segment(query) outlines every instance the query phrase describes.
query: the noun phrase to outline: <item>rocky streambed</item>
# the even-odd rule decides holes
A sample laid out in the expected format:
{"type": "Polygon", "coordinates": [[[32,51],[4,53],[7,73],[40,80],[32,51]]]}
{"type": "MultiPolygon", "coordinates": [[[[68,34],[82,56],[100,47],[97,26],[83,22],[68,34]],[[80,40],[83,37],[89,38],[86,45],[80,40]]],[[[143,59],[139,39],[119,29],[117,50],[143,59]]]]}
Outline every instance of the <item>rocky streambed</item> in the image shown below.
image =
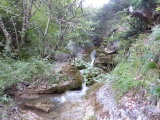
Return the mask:
{"type": "Polygon", "coordinates": [[[24,99],[18,102],[21,104],[18,104],[10,109],[9,113],[8,118],[4,119],[5,120],[160,120],[160,115],[159,106],[154,106],[154,105],[150,103],[150,101],[140,99],[139,100],[137,96],[133,96],[129,93],[125,96],[121,97],[117,102],[115,98],[114,99],[114,95],[110,85],[105,83],[97,83],[95,84],[89,88],[83,86],[83,89],[74,91],[69,91],[65,93],[59,94],[47,94],[35,95],[31,97],[33,98],[24,99]]]}
{"type": "MultiPolygon", "coordinates": [[[[3,113],[7,116],[1,119],[3,120],[160,120],[160,100],[157,100],[157,104],[150,98],[144,97],[140,90],[140,93],[133,96],[132,92],[129,92],[124,96],[120,98],[116,99],[113,92],[110,84],[105,79],[105,82],[95,83],[87,88],[84,82],[83,84],[83,79],[80,73],[76,67],[67,63],[61,63],[53,66],[56,67],[51,69],[54,70],[50,73],[47,73],[49,77],[49,80],[42,79],[39,81],[35,80],[37,76],[33,79],[32,84],[26,83],[18,83],[14,85],[8,90],[8,94],[13,95],[15,105],[6,110],[3,105],[0,108],[1,115],[5,115],[3,113]]],[[[100,68],[105,71],[109,66],[109,68],[114,65],[114,63],[108,63],[112,57],[116,55],[99,51],[95,55],[96,57],[94,63],[95,66],[100,68]],[[97,55],[101,55],[98,58],[97,55]]]]}

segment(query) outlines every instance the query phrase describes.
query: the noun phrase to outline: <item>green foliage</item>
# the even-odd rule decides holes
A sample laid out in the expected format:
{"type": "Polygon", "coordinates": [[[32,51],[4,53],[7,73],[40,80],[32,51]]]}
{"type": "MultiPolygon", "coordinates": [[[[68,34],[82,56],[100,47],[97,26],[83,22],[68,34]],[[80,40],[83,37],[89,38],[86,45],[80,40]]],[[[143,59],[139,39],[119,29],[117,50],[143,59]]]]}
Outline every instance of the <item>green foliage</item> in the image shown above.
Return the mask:
{"type": "Polygon", "coordinates": [[[87,62],[77,58],[71,60],[71,65],[74,65],[78,67],[82,66],[86,67],[90,67],[90,64],[87,62]]]}
{"type": "MultiPolygon", "coordinates": [[[[53,49],[57,43],[56,48],[63,52],[66,51],[65,46],[70,39],[72,39],[78,41],[78,43],[85,44],[85,42],[83,41],[89,40],[88,31],[85,29],[89,29],[90,24],[87,22],[85,16],[86,16],[88,11],[84,9],[82,5],[80,0],[72,1],[74,0],[54,1],[47,1],[48,2],[41,1],[35,1],[31,3],[30,2],[32,1],[26,1],[26,5],[25,8],[29,11],[27,12],[22,12],[24,8],[23,3],[23,1],[12,1],[10,0],[6,1],[2,0],[1,2],[0,0],[0,12],[3,20],[7,29],[7,30],[13,39],[14,43],[12,43],[13,47],[12,49],[18,49],[19,53],[19,58],[22,59],[26,59],[30,58],[34,56],[39,56],[43,57],[51,54],[55,52],[53,49]],[[23,18],[25,18],[27,23],[25,30],[23,26],[25,22],[23,18]],[[27,16],[23,13],[30,13],[31,11],[31,16],[27,16]],[[22,27],[24,30],[25,31],[22,31],[22,27]],[[30,7],[28,6],[32,4],[30,7]],[[61,42],[57,41],[61,40],[61,42]]],[[[0,38],[4,39],[5,42],[2,44],[7,44],[6,39],[3,33],[3,31],[0,31],[0,38]]]]}
{"type": "Polygon", "coordinates": [[[136,7],[141,7],[142,5],[142,1],[144,0],[133,0],[131,1],[131,5],[132,5],[136,7]]]}
{"type": "Polygon", "coordinates": [[[157,7],[155,11],[158,12],[160,12],[160,7],[157,7]]]}
{"type": "Polygon", "coordinates": [[[156,55],[154,53],[148,52],[144,52],[141,58],[142,66],[141,70],[142,74],[146,74],[149,70],[153,69],[157,69],[158,68],[156,62],[156,55]]]}
{"type": "MultiPolygon", "coordinates": [[[[103,37],[107,35],[109,35],[112,30],[121,26],[125,23],[127,23],[126,18],[125,20],[126,11],[122,11],[129,6],[128,1],[117,1],[115,2],[111,2],[105,5],[94,13],[96,14],[91,18],[92,22],[93,20],[92,29],[94,33],[94,36],[99,37],[103,37]]],[[[115,40],[116,39],[112,40],[115,41],[115,40]]]]}
{"type": "Polygon", "coordinates": [[[131,5],[137,8],[138,7],[139,8],[148,7],[150,9],[154,7],[154,4],[159,4],[160,2],[159,0],[131,0],[130,3],[131,1],[131,5]]]}
{"type": "Polygon", "coordinates": [[[108,75],[109,74],[102,73],[104,72],[99,69],[95,67],[92,67],[89,62],[87,62],[81,59],[76,58],[71,60],[71,64],[76,66],[77,67],[83,66],[82,72],[84,81],[88,84],[92,84],[94,82],[101,82],[107,79],[108,75]]]}
{"type": "Polygon", "coordinates": [[[87,84],[92,84],[94,82],[101,82],[105,80],[106,80],[107,76],[107,74],[101,73],[101,71],[97,68],[93,68],[89,67],[89,68],[84,69],[82,72],[84,80],[87,84]]]}
{"type": "Polygon", "coordinates": [[[56,75],[54,76],[49,76],[47,77],[49,84],[58,83],[60,81],[57,80],[56,75]]]}
{"type": "Polygon", "coordinates": [[[126,63],[119,63],[117,67],[111,72],[112,76],[116,77],[115,78],[113,81],[113,87],[116,91],[116,93],[118,97],[127,92],[129,89],[138,87],[138,86],[140,82],[141,81],[135,81],[134,79],[137,68],[135,65],[135,62],[134,64],[134,68],[132,64],[126,63]]]}
{"type": "MultiPolygon", "coordinates": [[[[137,37],[135,42],[131,44],[131,46],[129,49],[129,53],[127,57],[125,58],[122,56],[118,56],[122,58],[119,63],[116,67],[111,73],[112,76],[115,77],[112,83],[113,83],[113,88],[116,90],[117,96],[118,97],[132,89],[133,90],[137,90],[138,88],[138,86],[145,86],[146,89],[149,90],[151,84],[155,84],[159,78],[159,71],[157,65],[157,56],[159,53],[159,48],[157,51],[157,49],[159,45],[159,41],[156,40],[159,39],[159,33],[158,35],[159,30],[157,27],[154,32],[149,36],[148,36],[145,34],[141,34],[137,37]],[[147,40],[147,44],[146,42],[147,40]]],[[[156,96],[159,96],[159,88],[157,87],[151,87],[150,93],[151,93],[156,96]]]]}
{"type": "Polygon", "coordinates": [[[1,98],[0,99],[0,103],[4,103],[3,102],[7,103],[12,102],[12,100],[7,94],[3,94],[1,98]]]}
{"type": "Polygon", "coordinates": [[[153,31],[152,36],[154,40],[159,40],[160,42],[160,26],[158,26],[154,28],[153,31]]]}
{"type": "Polygon", "coordinates": [[[21,51],[17,54],[19,55],[17,55],[19,60],[27,60],[33,58],[31,57],[39,56],[40,50],[38,46],[35,46],[35,44],[31,44],[33,45],[21,48],[21,51]]]}
{"type": "MultiPolygon", "coordinates": [[[[30,81],[32,79],[33,75],[36,75],[41,74],[41,77],[43,77],[43,74],[45,70],[49,65],[45,60],[41,60],[35,59],[33,58],[27,61],[20,61],[18,60],[16,61],[12,59],[8,58],[4,59],[0,59],[0,90],[1,95],[2,95],[4,90],[13,84],[17,82],[30,81]]],[[[4,97],[1,98],[2,101],[7,101],[5,94],[4,97]]]]}
{"type": "Polygon", "coordinates": [[[151,88],[150,89],[150,93],[156,97],[160,97],[160,85],[157,85],[151,88]]]}
{"type": "Polygon", "coordinates": [[[154,69],[158,68],[156,63],[154,62],[146,62],[142,67],[141,69],[142,73],[143,74],[150,70],[150,69],[154,69]]]}

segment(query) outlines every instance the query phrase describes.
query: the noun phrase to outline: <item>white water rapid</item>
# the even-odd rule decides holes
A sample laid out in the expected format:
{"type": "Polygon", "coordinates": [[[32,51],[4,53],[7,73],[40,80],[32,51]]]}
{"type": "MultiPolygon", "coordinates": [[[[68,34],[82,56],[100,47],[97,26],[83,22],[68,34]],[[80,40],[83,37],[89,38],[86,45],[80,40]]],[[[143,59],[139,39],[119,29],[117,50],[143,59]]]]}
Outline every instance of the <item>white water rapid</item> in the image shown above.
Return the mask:
{"type": "Polygon", "coordinates": [[[95,58],[96,50],[94,50],[91,52],[90,59],[91,57],[91,62],[90,67],[92,68],[94,66],[94,62],[95,58]]]}

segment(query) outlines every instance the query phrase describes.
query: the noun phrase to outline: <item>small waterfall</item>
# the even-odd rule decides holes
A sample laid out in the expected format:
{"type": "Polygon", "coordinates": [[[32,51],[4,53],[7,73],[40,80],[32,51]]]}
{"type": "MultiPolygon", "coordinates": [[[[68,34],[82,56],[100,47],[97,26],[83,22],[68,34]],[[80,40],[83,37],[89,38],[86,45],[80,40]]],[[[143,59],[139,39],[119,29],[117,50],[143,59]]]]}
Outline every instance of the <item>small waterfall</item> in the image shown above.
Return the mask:
{"type": "Polygon", "coordinates": [[[96,50],[94,50],[91,52],[90,59],[91,57],[91,62],[90,67],[92,68],[94,66],[94,62],[95,58],[96,50]]]}
{"type": "MultiPolygon", "coordinates": [[[[78,98],[85,96],[87,89],[88,91],[88,86],[87,88],[85,81],[84,83],[83,81],[82,88],[81,90],[73,91],[68,91],[64,94],[58,97],[51,98],[50,97],[51,101],[56,102],[57,105],[59,105],[67,101],[68,100],[72,99],[73,97],[73,99],[78,98]]],[[[96,50],[93,50],[90,55],[91,60],[90,67],[92,68],[94,66],[94,62],[95,58],[96,50]]],[[[83,77],[83,70],[81,70],[79,71],[82,77],[83,77]]]]}
{"type": "MultiPolygon", "coordinates": [[[[81,97],[85,95],[87,90],[88,90],[88,87],[87,87],[85,82],[83,82],[82,85],[82,89],[77,91],[70,91],[66,92],[66,98],[76,98],[74,97],[78,98],[76,97],[81,97]]],[[[83,78],[83,70],[79,70],[80,73],[83,78]]]]}
{"type": "Polygon", "coordinates": [[[89,89],[86,87],[86,83],[83,83],[82,85],[82,89],[79,91],[70,91],[66,92],[66,98],[78,98],[83,96],[87,93],[85,92],[89,89]]]}

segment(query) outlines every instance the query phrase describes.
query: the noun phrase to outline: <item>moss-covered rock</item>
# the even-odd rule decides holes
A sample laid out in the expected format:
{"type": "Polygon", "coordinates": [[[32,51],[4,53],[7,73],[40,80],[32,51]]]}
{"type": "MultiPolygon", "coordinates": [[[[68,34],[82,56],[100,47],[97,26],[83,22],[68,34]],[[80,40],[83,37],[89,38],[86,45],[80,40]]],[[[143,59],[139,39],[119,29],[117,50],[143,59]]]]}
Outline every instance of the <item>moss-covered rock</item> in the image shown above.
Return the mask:
{"type": "Polygon", "coordinates": [[[60,64],[58,67],[59,70],[56,72],[55,72],[57,68],[54,68],[53,71],[54,73],[50,76],[50,80],[46,81],[45,82],[45,88],[43,84],[43,87],[41,86],[39,86],[35,89],[33,90],[39,93],[52,93],[61,92],[65,92],[66,90],[79,89],[83,86],[82,85],[83,80],[81,75],[80,74],[80,73],[76,67],[68,63],[65,64],[61,66],[60,64]],[[49,83],[48,81],[49,81],[51,82],[49,83]]]}
{"type": "Polygon", "coordinates": [[[81,75],[77,68],[74,66],[68,63],[59,63],[55,65],[54,65],[52,69],[53,70],[48,70],[46,74],[45,78],[39,78],[32,80],[32,84],[26,85],[28,86],[22,87],[25,89],[18,90],[20,89],[16,89],[12,94],[16,95],[20,92],[22,94],[18,94],[18,96],[23,96],[23,94],[30,96],[30,94],[49,93],[61,93],[67,91],[65,90],[81,89],[83,80],[81,75]]]}

